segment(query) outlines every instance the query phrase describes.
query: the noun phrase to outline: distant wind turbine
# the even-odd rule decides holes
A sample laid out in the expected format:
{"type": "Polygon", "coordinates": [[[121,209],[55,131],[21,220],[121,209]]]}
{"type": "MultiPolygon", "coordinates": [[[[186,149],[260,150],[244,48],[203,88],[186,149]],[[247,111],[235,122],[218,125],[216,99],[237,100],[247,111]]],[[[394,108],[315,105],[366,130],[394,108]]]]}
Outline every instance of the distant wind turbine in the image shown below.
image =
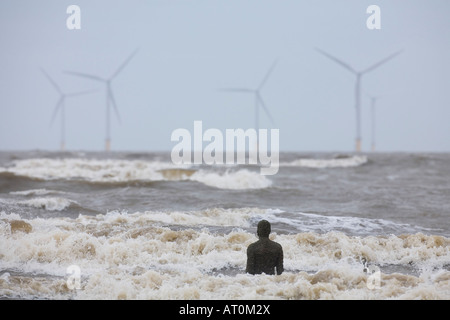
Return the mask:
{"type": "Polygon", "coordinates": [[[110,109],[111,105],[112,105],[120,124],[120,117],[115,99],[112,90],[111,86],[111,82],[124,68],[138,51],[138,49],[136,49],[119,67],[109,78],[104,78],[94,75],[83,73],[67,71],[65,73],[81,77],[87,78],[92,80],[99,81],[104,83],[106,88],[106,129],[105,150],[109,151],[111,147],[110,122],[110,109]]]}
{"type": "Polygon", "coordinates": [[[378,96],[374,96],[367,94],[367,95],[371,101],[371,131],[372,137],[371,146],[371,150],[372,152],[375,151],[376,144],[375,141],[375,137],[376,133],[375,128],[376,121],[375,110],[377,100],[378,100],[382,97],[378,96]]]}
{"type": "Polygon", "coordinates": [[[72,93],[63,93],[59,86],[57,84],[45,71],[46,70],[40,69],[46,77],[59,94],[60,96],[54,109],[50,124],[51,127],[57,115],[58,111],[60,111],[61,117],[61,139],[60,146],[61,150],[65,150],[65,100],[67,97],[71,97],[88,94],[97,91],[95,90],[84,91],[72,93]]]}
{"type": "Polygon", "coordinates": [[[256,89],[250,88],[229,88],[221,89],[221,91],[233,92],[250,93],[254,94],[255,100],[255,128],[256,132],[259,132],[259,108],[262,107],[270,120],[274,125],[274,120],[261,96],[260,91],[269,78],[271,74],[277,63],[277,59],[272,65],[268,71],[260,84],[256,89]]]}
{"type": "Polygon", "coordinates": [[[360,108],[361,104],[361,80],[362,76],[379,67],[383,64],[392,59],[403,51],[403,50],[398,51],[390,55],[376,63],[365,69],[361,71],[357,71],[348,64],[344,62],[324,51],[320,49],[316,48],[319,52],[351,72],[356,75],[355,96],[356,122],[356,151],[359,152],[361,151],[361,112],[360,108]]]}

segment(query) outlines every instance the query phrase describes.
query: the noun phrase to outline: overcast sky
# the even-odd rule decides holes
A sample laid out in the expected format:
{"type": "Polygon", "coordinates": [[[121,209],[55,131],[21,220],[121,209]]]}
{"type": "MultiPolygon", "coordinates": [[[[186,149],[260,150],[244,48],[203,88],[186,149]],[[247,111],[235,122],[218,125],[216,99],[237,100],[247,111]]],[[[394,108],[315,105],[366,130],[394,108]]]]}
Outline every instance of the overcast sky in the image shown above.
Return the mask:
{"type": "MultiPolygon", "coordinates": [[[[362,70],[402,48],[402,54],[362,77],[362,91],[381,97],[376,106],[376,142],[378,151],[427,151],[450,152],[450,1],[446,0],[344,0],[188,0],[122,1],[0,0],[0,150],[58,149],[60,141],[60,116],[49,126],[59,94],[40,70],[45,70],[66,93],[94,89],[99,90],[89,95],[66,98],[66,149],[71,150],[103,150],[105,137],[105,85],[99,82],[70,75],[63,71],[83,72],[107,78],[111,76],[130,54],[139,47],[138,52],[111,83],[121,118],[121,123],[113,113],[111,120],[112,150],[155,151],[172,149],[171,133],[178,128],[185,128],[193,132],[193,121],[202,120],[204,129],[254,128],[254,97],[250,94],[221,92],[220,88],[236,87],[255,88],[260,84],[273,62],[278,58],[278,63],[260,92],[275,121],[274,126],[264,113],[259,114],[261,128],[280,129],[280,149],[286,151],[353,151],[355,138],[354,75],[314,49],[320,48],[344,61],[357,70],[362,70]],[[66,8],[73,3],[81,8],[81,30],[68,30],[66,8]],[[367,29],[367,6],[377,4],[381,10],[381,30],[367,29]]],[[[369,98],[362,96],[362,149],[369,152],[371,139],[369,98]]]]}

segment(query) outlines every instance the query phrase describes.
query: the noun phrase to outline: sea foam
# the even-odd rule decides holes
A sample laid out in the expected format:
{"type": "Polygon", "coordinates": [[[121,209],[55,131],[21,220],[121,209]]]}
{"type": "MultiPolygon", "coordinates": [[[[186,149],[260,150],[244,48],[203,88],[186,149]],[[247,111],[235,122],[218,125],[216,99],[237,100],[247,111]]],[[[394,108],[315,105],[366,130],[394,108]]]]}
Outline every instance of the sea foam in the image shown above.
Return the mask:
{"type": "Polygon", "coordinates": [[[255,189],[266,188],[271,185],[271,180],[255,172],[244,169],[222,172],[205,169],[190,169],[189,166],[177,167],[170,163],[156,161],[122,160],[62,159],[30,159],[26,160],[15,161],[14,166],[2,170],[18,175],[47,180],[58,179],[69,179],[80,180],[99,183],[123,183],[141,181],[141,182],[154,181],[195,181],[206,185],[212,187],[223,189],[255,189]]]}
{"type": "Polygon", "coordinates": [[[10,275],[0,274],[0,297],[82,299],[430,299],[449,299],[450,272],[445,267],[450,259],[450,239],[440,236],[425,235],[421,233],[385,236],[349,236],[341,232],[281,234],[273,233],[270,237],[283,246],[285,271],[281,276],[253,276],[245,274],[246,252],[248,245],[257,240],[255,232],[237,228],[227,232],[211,232],[206,229],[170,228],[149,223],[151,213],[128,214],[112,213],[107,215],[81,216],[77,218],[21,219],[32,227],[32,232],[10,232],[8,226],[14,216],[0,214],[0,270],[15,270],[10,275]],[[380,268],[381,284],[379,288],[372,289],[367,285],[369,276],[363,269],[361,258],[380,268]],[[75,291],[67,288],[67,267],[77,265],[81,271],[81,289],[75,291]],[[415,272],[407,274],[385,271],[392,265],[414,268],[415,272]]]}
{"type": "Polygon", "coordinates": [[[318,168],[339,168],[356,167],[364,164],[368,162],[368,158],[365,156],[352,156],[350,157],[342,157],[331,159],[313,159],[305,158],[294,160],[290,162],[286,162],[280,163],[280,166],[289,167],[295,167],[318,168]]]}

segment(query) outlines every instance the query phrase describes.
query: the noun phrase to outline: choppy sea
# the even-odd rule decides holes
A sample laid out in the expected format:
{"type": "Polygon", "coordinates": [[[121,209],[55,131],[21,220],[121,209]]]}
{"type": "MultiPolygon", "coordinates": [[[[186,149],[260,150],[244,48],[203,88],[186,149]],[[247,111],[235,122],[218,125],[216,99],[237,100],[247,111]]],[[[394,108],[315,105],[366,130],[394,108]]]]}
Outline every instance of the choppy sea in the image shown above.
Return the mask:
{"type": "Polygon", "coordinates": [[[0,152],[0,299],[450,299],[450,154],[432,153],[280,153],[280,169],[276,175],[261,176],[259,166],[245,165],[221,166],[197,165],[177,167],[173,164],[168,153],[108,152],[60,152],[30,151],[26,152],[0,152]],[[256,225],[262,218],[272,223],[271,238],[283,246],[285,272],[278,276],[245,274],[246,248],[256,240],[256,225]]]}

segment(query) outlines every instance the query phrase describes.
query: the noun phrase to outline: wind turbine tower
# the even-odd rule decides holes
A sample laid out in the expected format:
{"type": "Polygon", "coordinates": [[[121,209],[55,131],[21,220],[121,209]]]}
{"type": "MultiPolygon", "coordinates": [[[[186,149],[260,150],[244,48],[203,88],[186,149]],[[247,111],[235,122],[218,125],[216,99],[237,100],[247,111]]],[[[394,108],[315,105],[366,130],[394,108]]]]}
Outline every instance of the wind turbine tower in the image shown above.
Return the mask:
{"type": "Polygon", "coordinates": [[[45,71],[46,70],[40,69],[46,77],[59,94],[60,96],[54,109],[50,125],[52,125],[59,110],[61,117],[61,133],[60,149],[65,151],[65,101],[67,97],[71,97],[88,94],[97,91],[95,90],[84,91],[72,93],[63,93],[59,86],[57,84],[45,71]]]}
{"type": "Polygon", "coordinates": [[[361,88],[361,80],[364,75],[376,69],[402,52],[402,50],[396,52],[390,55],[367,68],[360,71],[356,70],[348,64],[326,52],[320,49],[315,48],[319,52],[348,70],[356,76],[355,91],[355,100],[356,122],[356,135],[355,148],[357,152],[361,152],[361,88]]]}
{"type": "Polygon", "coordinates": [[[262,88],[265,84],[269,78],[275,67],[277,63],[277,59],[269,69],[265,76],[257,88],[229,88],[221,89],[221,91],[233,92],[244,93],[250,93],[254,95],[255,103],[255,129],[258,134],[259,131],[259,119],[260,107],[264,110],[267,116],[270,120],[273,125],[274,121],[262,97],[260,92],[262,88]]]}
{"type": "Polygon", "coordinates": [[[376,111],[375,109],[377,100],[381,98],[378,96],[374,96],[368,95],[369,98],[371,102],[371,132],[372,136],[371,147],[371,151],[374,152],[375,150],[376,145],[375,140],[376,131],[375,130],[376,121],[376,117],[375,115],[376,111]]]}
{"type": "Polygon", "coordinates": [[[93,80],[102,82],[105,84],[106,98],[106,127],[105,150],[109,152],[111,148],[111,144],[110,111],[112,105],[120,124],[120,117],[115,99],[113,93],[111,86],[112,80],[118,76],[118,75],[124,68],[134,56],[137,53],[138,49],[136,49],[117,69],[109,78],[105,78],[95,75],[83,73],[68,71],[64,72],[66,73],[85,78],[93,80]]]}

